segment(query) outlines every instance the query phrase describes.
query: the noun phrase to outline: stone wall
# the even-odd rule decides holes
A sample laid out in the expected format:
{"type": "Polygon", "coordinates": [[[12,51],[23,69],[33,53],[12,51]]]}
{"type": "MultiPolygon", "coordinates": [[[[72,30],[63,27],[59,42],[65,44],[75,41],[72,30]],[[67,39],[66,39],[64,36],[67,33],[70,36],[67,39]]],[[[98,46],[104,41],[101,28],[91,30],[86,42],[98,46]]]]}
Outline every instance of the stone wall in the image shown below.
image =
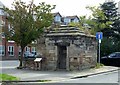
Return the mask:
{"type": "MultiPolygon", "coordinates": [[[[62,37],[58,38],[59,41],[63,39],[65,41],[69,41],[70,45],[71,46],[67,46],[67,61],[66,59],[67,66],[66,66],[67,68],[65,69],[72,70],[79,70],[87,68],[94,67],[96,65],[97,59],[97,51],[96,49],[97,45],[96,41],[94,37],[78,36],[74,39],[70,40],[69,37],[67,38],[62,37]]],[[[58,57],[57,50],[57,45],[54,44],[57,42],[54,38],[48,37],[46,39],[45,37],[44,43],[42,42],[38,44],[37,48],[39,49],[38,52],[40,52],[45,58],[46,56],[46,62],[44,66],[43,67],[48,70],[56,70],[57,68],[57,61],[58,57]]]]}
{"type": "Polygon", "coordinates": [[[45,64],[44,62],[42,67],[46,70],[55,70],[56,68],[57,56],[56,58],[57,54],[56,55],[57,51],[56,53],[57,49],[55,45],[54,46],[54,41],[50,41],[49,38],[45,38],[43,39],[39,39],[41,40],[37,42],[39,42],[37,46],[37,53],[41,54],[44,58],[45,56],[46,62],[45,64]]]}
{"type": "Polygon", "coordinates": [[[73,45],[71,42],[71,44],[68,48],[68,53],[70,64],[69,63],[70,67],[70,70],[77,69],[79,70],[92,67],[96,65],[97,54],[96,47],[97,46],[96,42],[94,38],[84,37],[78,37],[78,40],[74,40],[73,45]]]}

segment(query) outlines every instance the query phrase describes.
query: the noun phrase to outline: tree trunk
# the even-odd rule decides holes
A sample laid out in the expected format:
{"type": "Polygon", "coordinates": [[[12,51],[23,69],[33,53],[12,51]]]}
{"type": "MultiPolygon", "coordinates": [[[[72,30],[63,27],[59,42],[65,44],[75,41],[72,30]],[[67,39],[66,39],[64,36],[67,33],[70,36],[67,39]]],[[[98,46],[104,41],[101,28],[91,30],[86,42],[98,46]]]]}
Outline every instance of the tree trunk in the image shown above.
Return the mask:
{"type": "Polygon", "coordinates": [[[6,40],[7,41],[5,38],[5,50],[4,48],[5,52],[5,56],[6,58],[7,49],[6,51],[7,46],[6,42],[7,44],[6,40]]]}
{"type": "Polygon", "coordinates": [[[19,59],[20,63],[19,65],[19,69],[22,69],[23,65],[23,58],[24,48],[25,47],[21,48],[21,55],[19,59]]]}

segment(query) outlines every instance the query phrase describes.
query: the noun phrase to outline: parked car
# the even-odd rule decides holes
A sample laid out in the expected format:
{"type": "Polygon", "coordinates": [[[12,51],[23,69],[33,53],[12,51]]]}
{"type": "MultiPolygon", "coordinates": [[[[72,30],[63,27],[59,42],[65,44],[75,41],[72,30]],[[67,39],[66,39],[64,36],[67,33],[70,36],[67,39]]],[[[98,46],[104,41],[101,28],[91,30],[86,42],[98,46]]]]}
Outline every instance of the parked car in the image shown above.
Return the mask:
{"type": "Polygon", "coordinates": [[[101,58],[101,63],[106,64],[104,65],[116,66],[120,66],[120,52],[115,52],[113,53],[112,53],[107,56],[105,56],[101,58]]]}
{"type": "Polygon", "coordinates": [[[35,57],[35,54],[32,53],[28,51],[27,51],[25,52],[24,53],[24,57],[26,58],[30,58],[35,57]]]}

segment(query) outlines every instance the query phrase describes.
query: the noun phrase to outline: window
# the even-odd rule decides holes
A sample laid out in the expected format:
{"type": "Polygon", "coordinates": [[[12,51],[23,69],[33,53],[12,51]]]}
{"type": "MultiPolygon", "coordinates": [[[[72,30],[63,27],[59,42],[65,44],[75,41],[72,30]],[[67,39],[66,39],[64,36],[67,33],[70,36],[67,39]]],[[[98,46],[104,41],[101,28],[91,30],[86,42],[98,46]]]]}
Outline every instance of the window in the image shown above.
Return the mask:
{"type": "Polygon", "coordinates": [[[25,51],[29,51],[30,53],[30,48],[29,47],[25,47],[25,51]]]}
{"type": "Polygon", "coordinates": [[[0,9],[0,15],[4,15],[4,11],[0,9]]]}
{"type": "Polygon", "coordinates": [[[8,50],[9,56],[14,56],[14,46],[8,46],[8,50]]]}
{"type": "Polygon", "coordinates": [[[3,39],[4,37],[5,39],[5,33],[3,32],[1,34],[3,39]]]}
{"type": "Polygon", "coordinates": [[[55,15],[55,21],[57,22],[61,22],[61,18],[58,14],[56,17],[55,15]]]}
{"type": "Polygon", "coordinates": [[[74,24],[75,23],[80,21],[76,18],[74,19],[73,20],[74,24]]]}
{"type": "Polygon", "coordinates": [[[1,45],[0,46],[0,56],[4,56],[5,52],[5,47],[1,45]]]}
{"type": "Polygon", "coordinates": [[[0,19],[0,26],[3,26],[3,22],[1,18],[0,19]]]}
{"type": "Polygon", "coordinates": [[[109,58],[112,58],[116,56],[116,55],[117,54],[113,53],[109,55],[109,58]]]}
{"type": "Polygon", "coordinates": [[[32,54],[35,54],[36,56],[36,48],[34,47],[32,47],[32,54]]]}
{"type": "Polygon", "coordinates": [[[68,18],[64,18],[64,23],[66,24],[70,23],[70,19],[68,18]]]}
{"type": "Polygon", "coordinates": [[[120,58],[120,53],[116,53],[116,57],[119,58],[120,58]]]}
{"type": "Polygon", "coordinates": [[[12,31],[11,26],[9,23],[8,26],[9,32],[11,29],[12,31]]]}

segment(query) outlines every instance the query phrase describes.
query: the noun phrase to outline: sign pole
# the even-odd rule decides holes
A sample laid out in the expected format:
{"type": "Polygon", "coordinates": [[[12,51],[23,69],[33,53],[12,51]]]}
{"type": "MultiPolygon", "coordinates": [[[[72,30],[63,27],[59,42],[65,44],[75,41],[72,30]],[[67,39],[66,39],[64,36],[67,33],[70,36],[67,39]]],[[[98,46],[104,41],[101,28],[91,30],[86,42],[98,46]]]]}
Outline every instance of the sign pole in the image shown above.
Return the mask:
{"type": "Polygon", "coordinates": [[[101,32],[97,32],[96,34],[96,38],[98,41],[98,57],[97,55],[98,59],[98,63],[100,63],[100,48],[101,40],[103,37],[103,33],[101,32]]]}
{"type": "Polygon", "coordinates": [[[100,47],[101,39],[99,39],[99,58],[98,63],[100,63],[100,47]]]}

